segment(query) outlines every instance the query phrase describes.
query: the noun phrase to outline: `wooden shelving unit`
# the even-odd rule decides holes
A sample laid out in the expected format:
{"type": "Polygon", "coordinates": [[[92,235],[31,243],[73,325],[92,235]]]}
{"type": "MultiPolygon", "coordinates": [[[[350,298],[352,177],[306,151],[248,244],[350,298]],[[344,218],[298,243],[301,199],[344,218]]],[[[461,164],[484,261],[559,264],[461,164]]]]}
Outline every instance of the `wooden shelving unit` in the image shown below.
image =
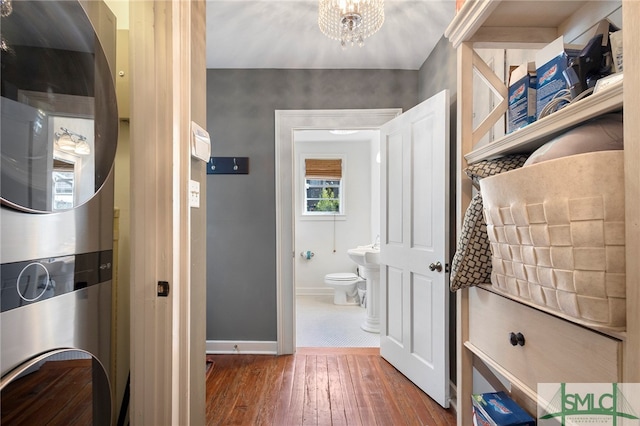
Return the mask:
{"type": "MultiPolygon", "coordinates": [[[[640,160],[640,119],[625,120],[625,153],[627,330],[620,333],[605,333],[577,324],[548,312],[530,307],[481,286],[456,292],[457,310],[457,397],[458,425],[472,425],[471,398],[474,366],[481,375],[489,376],[496,372],[510,383],[513,398],[535,415],[536,381],[542,378],[557,377],[566,382],[582,382],[579,371],[584,371],[589,380],[633,382],[640,382],[640,292],[638,283],[640,279],[640,226],[637,219],[640,215],[640,171],[637,165],[640,160]],[[509,347],[501,348],[503,336],[495,337],[475,325],[481,320],[526,328],[532,336],[537,336],[549,346],[541,350],[529,347],[524,360],[509,352],[509,347]],[[595,371],[589,358],[566,346],[566,330],[579,331],[581,345],[602,351],[601,368],[595,371]],[[573,371],[565,374],[544,363],[543,351],[555,351],[560,363],[570,363],[573,371]],[[533,375],[518,366],[524,363],[537,366],[533,375]],[[523,324],[515,317],[537,318],[523,324]],[[544,329],[535,323],[539,319],[546,324],[544,329]]],[[[525,127],[483,146],[476,147],[476,143],[506,112],[506,101],[500,102],[483,123],[473,128],[473,77],[475,72],[480,72],[493,87],[493,91],[505,98],[506,88],[503,83],[487,73],[488,68],[475,52],[473,48],[541,48],[561,35],[571,42],[612,12],[621,15],[628,29],[640,24],[640,3],[632,1],[564,1],[541,3],[537,1],[493,0],[466,0],[444,34],[457,50],[458,73],[457,101],[457,226],[460,231],[463,217],[472,195],[471,182],[462,171],[471,163],[512,153],[529,153],[560,133],[589,119],[609,112],[624,109],[625,117],[637,117],[640,109],[640,83],[628,79],[624,92],[622,80],[614,83],[607,88],[525,127]]],[[[625,34],[625,73],[632,76],[640,67],[640,35],[625,34]]],[[[493,377],[487,377],[490,383],[500,383],[493,377]]]]}
{"type": "Polygon", "coordinates": [[[469,164],[486,159],[508,154],[529,153],[559,134],[587,120],[609,112],[620,110],[623,105],[623,82],[619,81],[602,92],[593,94],[546,117],[490,143],[465,154],[465,159],[469,164]]]}

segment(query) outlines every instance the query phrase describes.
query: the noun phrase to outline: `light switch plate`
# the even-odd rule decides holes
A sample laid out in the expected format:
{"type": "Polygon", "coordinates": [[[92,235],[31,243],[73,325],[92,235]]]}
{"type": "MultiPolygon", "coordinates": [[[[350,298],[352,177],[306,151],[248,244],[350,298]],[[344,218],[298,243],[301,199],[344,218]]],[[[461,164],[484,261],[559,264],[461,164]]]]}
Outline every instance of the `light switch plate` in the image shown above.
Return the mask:
{"type": "Polygon", "coordinates": [[[190,180],[189,184],[190,206],[190,207],[199,208],[200,206],[200,184],[198,181],[190,180]]]}

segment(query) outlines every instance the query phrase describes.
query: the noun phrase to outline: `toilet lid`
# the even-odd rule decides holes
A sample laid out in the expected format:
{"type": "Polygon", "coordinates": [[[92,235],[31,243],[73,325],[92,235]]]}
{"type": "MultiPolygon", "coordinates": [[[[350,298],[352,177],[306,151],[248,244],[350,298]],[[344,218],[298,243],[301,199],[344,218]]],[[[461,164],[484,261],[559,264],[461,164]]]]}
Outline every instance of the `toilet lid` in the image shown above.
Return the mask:
{"type": "Polygon", "coordinates": [[[350,281],[355,280],[359,278],[356,274],[352,273],[333,273],[328,275],[327,274],[326,279],[336,281],[350,281]]]}

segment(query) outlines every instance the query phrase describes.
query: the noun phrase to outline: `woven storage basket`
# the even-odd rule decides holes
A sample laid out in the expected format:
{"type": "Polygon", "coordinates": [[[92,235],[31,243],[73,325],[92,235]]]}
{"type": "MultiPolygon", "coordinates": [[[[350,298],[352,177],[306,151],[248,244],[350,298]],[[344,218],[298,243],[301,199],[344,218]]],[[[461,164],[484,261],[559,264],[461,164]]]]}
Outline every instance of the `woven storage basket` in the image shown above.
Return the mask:
{"type": "Polygon", "coordinates": [[[541,307],[582,324],[624,330],[626,320],[625,307],[625,263],[623,151],[603,151],[555,159],[486,178],[480,181],[485,216],[492,254],[492,285],[500,292],[528,304],[541,307]]]}

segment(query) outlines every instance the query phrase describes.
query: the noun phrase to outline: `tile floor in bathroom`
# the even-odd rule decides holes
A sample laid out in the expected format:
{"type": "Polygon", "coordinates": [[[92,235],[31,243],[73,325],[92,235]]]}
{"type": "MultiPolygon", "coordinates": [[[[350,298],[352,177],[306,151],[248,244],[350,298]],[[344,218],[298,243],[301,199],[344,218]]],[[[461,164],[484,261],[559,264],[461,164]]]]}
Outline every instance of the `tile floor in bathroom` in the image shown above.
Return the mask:
{"type": "Polygon", "coordinates": [[[360,327],[366,316],[366,309],[358,305],[350,306],[342,306],[333,304],[333,295],[311,296],[296,296],[296,347],[380,347],[380,335],[363,331],[360,327]]]}

